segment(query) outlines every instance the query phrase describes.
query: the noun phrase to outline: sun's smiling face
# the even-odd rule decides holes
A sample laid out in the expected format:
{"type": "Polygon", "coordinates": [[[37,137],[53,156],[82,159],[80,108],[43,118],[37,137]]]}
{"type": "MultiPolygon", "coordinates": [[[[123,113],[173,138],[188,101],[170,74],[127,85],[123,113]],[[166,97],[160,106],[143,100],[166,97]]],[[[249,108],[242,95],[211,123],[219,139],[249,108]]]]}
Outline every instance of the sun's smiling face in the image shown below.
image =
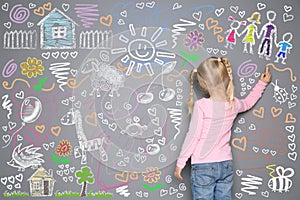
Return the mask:
{"type": "Polygon", "coordinates": [[[121,62],[129,66],[128,67],[125,75],[128,76],[132,74],[133,68],[136,68],[136,72],[140,73],[143,66],[145,67],[149,75],[152,76],[154,75],[154,70],[153,72],[152,64],[164,65],[163,59],[174,59],[176,55],[172,52],[169,52],[163,49],[169,49],[166,47],[168,43],[166,40],[161,40],[161,37],[164,31],[162,27],[155,28],[150,30],[146,27],[141,28],[140,30],[136,30],[133,25],[134,24],[129,24],[129,34],[124,33],[117,37],[119,41],[123,43],[124,46],[110,50],[112,54],[122,54],[121,62]]]}
{"type": "Polygon", "coordinates": [[[137,39],[132,41],[131,41],[128,46],[128,51],[130,56],[134,59],[142,61],[148,61],[152,59],[154,57],[155,53],[155,49],[153,44],[147,40],[143,39],[137,39]]]}

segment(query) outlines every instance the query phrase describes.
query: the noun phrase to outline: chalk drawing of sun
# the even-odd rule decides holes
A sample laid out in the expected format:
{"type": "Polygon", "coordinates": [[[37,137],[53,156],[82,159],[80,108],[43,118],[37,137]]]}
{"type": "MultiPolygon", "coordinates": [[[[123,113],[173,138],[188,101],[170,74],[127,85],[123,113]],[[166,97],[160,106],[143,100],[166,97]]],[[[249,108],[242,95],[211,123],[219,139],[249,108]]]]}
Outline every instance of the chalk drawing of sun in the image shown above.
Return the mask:
{"type": "Polygon", "coordinates": [[[128,77],[132,72],[133,68],[136,67],[136,72],[140,73],[143,65],[151,77],[154,73],[151,63],[154,62],[160,65],[164,65],[164,61],[159,58],[167,58],[174,59],[176,54],[168,52],[155,49],[168,45],[166,40],[158,41],[163,31],[161,27],[157,28],[151,36],[147,37],[147,33],[148,31],[147,27],[143,27],[139,36],[138,35],[135,28],[134,28],[133,24],[129,24],[130,38],[127,37],[123,34],[120,35],[118,39],[127,46],[126,47],[116,48],[111,50],[111,54],[119,54],[121,53],[126,54],[122,57],[121,62],[125,63],[129,62],[129,65],[127,69],[126,74],[128,77]]]}

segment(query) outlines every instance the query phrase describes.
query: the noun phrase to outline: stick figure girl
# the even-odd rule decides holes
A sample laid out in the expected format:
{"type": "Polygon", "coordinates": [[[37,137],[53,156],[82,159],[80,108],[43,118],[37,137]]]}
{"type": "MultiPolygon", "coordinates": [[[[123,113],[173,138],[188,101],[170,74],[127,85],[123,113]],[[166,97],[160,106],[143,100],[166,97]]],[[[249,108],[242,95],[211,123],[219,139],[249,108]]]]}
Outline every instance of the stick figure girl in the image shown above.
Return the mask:
{"type": "Polygon", "coordinates": [[[230,29],[228,29],[225,33],[225,34],[228,33],[226,37],[226,43],[225,48],[228,48],[229,45],[230,49],[233,49],[232,45],[235,45],[236,43],[236,34],[238,37],[240,36],[237,30],[239,29],[240,25],[246,25],[246,21],[239,21],[235,19],[231,16],[227,19],[230,21],[232,21],[232,23],[230,25],[230,29]]]}
{"type": "Polygon", "coordinates": [[[249,45],[249,50],[251,54],[253,54],[253,50],[252,47],[255,43],[254,33],[258,39],[259,37],[258,32],[256,24],[260,24],[260,13],[256,12],[253,13],[252,13],[251,17],[247,19],[247,20],[252,23],[250,24],[244,29],[240,35],[242,35],[247,31],[246,35],[243,40],[244,46],[243,54],[244,53],[248,53],[247,46],[248,43],[249,45]]]}

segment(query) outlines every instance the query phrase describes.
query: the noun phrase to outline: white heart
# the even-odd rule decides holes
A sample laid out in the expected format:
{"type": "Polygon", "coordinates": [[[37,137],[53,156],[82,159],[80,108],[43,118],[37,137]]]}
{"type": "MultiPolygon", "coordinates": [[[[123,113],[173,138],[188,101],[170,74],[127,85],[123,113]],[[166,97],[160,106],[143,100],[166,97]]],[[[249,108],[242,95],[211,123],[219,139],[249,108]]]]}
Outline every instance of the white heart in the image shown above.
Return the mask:
{"type": "Polygon", "coordinates": [[[8,179],[9,182],[13,184],[15,183],[15,177],[13,176],[9,176],[8,179]]]}
{"type": "Polygon", "coordinates": [[[220,9],[216,9],[215,12],[216,16],[219,17],[222,15],[225,9],[223,8],[218,8],[220,9]]]}
{"type": "Polygon", "coordinates": [[[258,3],[257,6],[258,10],[262,10],[266,8],[266,4],[260,3],[258,3]]]}
{"type": "Polygon", "coordinates": [[[182,8],[182,5],[178,3],[176,3],[174,4],[172,9],[174,10],[182,8]]]}
{"type": "Polygon", "coordinates": [[[237,12],[239,8],[239,6],[230,6],[230,10],[235,13],[237,13],[237,12]]]}
{"type": "Polygon", "coordinates": [[[194,12],[192,16],[194,16],[192,17],[198,21],[201,21],[202,13],[202,11],[197,11],[199,12],[194,12]]]}
{"type": "Polygon", "coordinates": [[[70,182],[73,182],[73,176],[69,176],[68,178],[70,182]]]}
{"type": "Polygon", "coordinates": [[[200,24],[198,25],[201,30],[204,30],[205,27],[204,24],[200,24]]]}
{"type": "Polygon", "coordinates": [[[257,153],[259,150],[259,148],[254,146],[253,148],[252,148],[255,153],[257,153]]]}
{"type": "Polygon", "coordinates": [[[43,148],[47,151],[49,150],[49,145],[47,144],[43,144],[43,148]]]}
{"type": "Polygon", "coordinates": [[[63,181],[68,182],[68,178],[67,177],[63,177],[63,181]]]}
{"type": "Polygon", "coordinates": [[[13,186],[17,189],[20,189],[21,188],[21,184],[19,183],[18,183],[13,186]]]}
{"type": "Polygon", "coordinates": [[[49,59],[50,55],[50,52],[44,52],[43,54],[42,52],[42,57],[45,59],[49,59]]]}
{"type": "Polygon", "coordinates": [[[22,182],[23,178],[23,174],[19,174],[15,176],[16,180],[20,182],[22,182]]]}
{"type": "Polygon", "coordinates": [[[24,97],[24,91],[21,91],[17,93],[16,92],[15,97],[19,99],[23,99],[24,97]]]}
{"type": "Polygon", "coordinates": [[[10,135],[3,135],[2,138],[5,143],[7,143],[10,139],[10,135]]]}
{"type": "Polygon", "coordinates": [[[3,177],[2,179],[1,177],[1,183],[4,185],[6,185],[7,181],[7,177],[3,177]]]}
{"type": "Polygon", "coordinates": [[[297,157],[297,152],[291,152],[293,153],[288,153],[288,158],[292,160],[292,161],[296,161],[297,157]]]}
{"type": "Polygon", "coordinates": [[[243,173],[243,171],[241,170],[236,170],[236,174],[239,176],[241,176],[243,173]]]}
{"type": "Polygon", "coordinates": [[[292,10],[292,6],[284,5],[284,8],[285,12],[290,12],[292,10]]]}
{"type": "Polygon", "coordinates": [[[69,4],[64,3],[63,2],[62,7],[65,12],[69,10],[70,6],[69,4]]]}

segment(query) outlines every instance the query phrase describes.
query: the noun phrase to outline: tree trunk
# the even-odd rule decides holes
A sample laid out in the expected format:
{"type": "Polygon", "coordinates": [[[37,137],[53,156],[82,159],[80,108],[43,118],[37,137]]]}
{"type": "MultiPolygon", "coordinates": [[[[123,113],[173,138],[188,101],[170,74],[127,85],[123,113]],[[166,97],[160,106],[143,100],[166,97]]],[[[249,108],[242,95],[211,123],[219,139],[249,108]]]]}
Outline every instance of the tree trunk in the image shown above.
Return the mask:
{"type": "Polygon", "coordinates": [[[84,181],[81,192],[81,197],[82,197],[86,196],[87,184],[87,183],[88,182],[84,181]]]}

